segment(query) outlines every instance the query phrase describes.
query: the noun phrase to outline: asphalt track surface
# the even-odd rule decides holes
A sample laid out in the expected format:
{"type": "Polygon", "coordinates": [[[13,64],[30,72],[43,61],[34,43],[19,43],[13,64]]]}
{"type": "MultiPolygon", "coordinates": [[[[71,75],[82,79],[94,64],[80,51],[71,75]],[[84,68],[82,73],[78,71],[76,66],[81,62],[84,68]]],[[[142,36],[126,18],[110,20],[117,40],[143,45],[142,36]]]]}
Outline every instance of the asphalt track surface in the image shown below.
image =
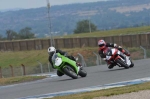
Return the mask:
{"type": "Polygon", "coordinates": [[[110,70],[111,69],[108,69],[106,65],[94,66],[89,67],[85,67],[85,70],[88,72],[87,77],[83,78],[79,77],[78,79],[73,79],[67,76],[58,77],[50,78],[51,77],[42,80],[26,83],[19,84],[8,86],[0,86],[0,99],[15,99],[29,96],[33,96],[43,94],[45,94],[57,92],[70,90],[75,89],[83,88],[92,86],[101,85],[125,81],[142,78],[146,77],[150,77],[150,59],[142,59],[144,60],[140,60],[132,61],[135,63],[135,67],[128,69],[120,68],[117,66],[110,70]]]}

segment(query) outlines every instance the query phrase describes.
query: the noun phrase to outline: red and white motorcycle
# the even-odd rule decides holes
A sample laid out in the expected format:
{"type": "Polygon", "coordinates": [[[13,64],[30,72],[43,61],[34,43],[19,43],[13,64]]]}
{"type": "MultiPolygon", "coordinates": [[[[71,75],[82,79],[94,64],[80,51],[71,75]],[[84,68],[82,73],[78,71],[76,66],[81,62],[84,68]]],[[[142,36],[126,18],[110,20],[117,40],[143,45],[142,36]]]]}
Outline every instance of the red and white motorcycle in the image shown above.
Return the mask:
{"type": "Polygon", "coordinates": [[[104,53],[106,56],[106,61],[107,61],[114,65],[118,65],[119,67],[123,67],[127,69],[133,67],[134,65],[134,64],[129,56],[127,56],[120,51],[116,48],[110,48],[108,47],[105,51],[104,49],[104,53]]]}

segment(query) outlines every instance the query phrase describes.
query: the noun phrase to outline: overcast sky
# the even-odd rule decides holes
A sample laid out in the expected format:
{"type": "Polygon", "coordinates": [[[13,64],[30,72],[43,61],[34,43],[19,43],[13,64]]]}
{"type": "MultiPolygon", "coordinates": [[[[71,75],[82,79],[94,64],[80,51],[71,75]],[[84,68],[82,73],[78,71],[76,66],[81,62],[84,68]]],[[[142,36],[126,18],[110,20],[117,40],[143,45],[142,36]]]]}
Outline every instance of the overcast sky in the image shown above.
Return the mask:
{"type": "MultiPolygon", "coordinates": [[[[36,8],[43,7],[47,5],[47,0],[0,0],[0,10],[4,9],[8,9],[21,8],[27,9],[32,8],[36,8]]],[[[78,3],[90,2],[103,1],[107,1],[105,0],[49,0],[51,6],[52,5],[61,5],[65,4],[78,3]]]]}

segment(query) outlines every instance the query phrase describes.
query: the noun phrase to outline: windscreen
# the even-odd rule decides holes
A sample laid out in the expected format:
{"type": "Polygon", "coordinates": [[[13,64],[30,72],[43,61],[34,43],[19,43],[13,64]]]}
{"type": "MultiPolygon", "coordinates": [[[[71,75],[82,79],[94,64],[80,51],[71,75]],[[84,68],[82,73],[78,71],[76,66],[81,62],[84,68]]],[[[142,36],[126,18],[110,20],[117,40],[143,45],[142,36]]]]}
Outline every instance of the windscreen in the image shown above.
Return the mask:
{"type": "Polygon", "coordinates": [[[58,57],[57,53],[54,53],[52,57],[52,62],[54,63],[56,58],[58,57]]]}

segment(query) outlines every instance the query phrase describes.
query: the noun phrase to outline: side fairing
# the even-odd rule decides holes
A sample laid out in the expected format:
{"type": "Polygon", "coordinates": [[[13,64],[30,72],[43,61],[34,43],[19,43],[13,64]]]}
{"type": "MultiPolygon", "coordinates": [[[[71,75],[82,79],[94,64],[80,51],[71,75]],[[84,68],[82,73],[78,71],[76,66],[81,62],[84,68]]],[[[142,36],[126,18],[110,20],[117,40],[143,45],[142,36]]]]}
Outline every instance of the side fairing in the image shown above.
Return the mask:
{"type": "Polygon", "coordinates": [[[62,68],[62,65],[64,69],[65,65],[65,64],[69,64],[69,66],[73,67],[73,68],[78,75],[79,68],[78,70],[78,67],[76,66],[76,62],[72,60],[67,57],[64,56],[59,53],[57,53],[58,57],[60,57],[62,61],[61,66],[62,68]]]}

